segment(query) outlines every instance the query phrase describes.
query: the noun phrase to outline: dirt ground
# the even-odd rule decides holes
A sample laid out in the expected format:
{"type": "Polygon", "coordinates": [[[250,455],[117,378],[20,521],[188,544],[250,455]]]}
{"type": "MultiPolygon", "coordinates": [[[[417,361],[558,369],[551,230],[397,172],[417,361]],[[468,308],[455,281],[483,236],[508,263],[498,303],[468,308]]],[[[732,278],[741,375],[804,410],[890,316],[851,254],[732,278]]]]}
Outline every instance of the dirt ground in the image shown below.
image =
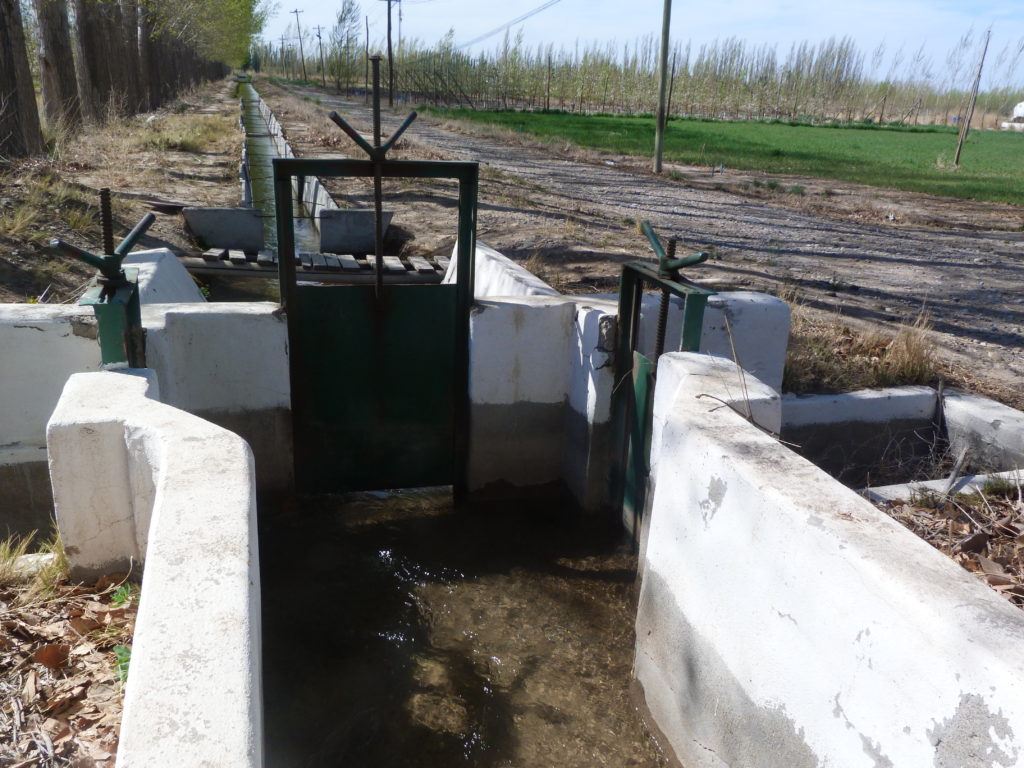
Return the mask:
{"type": "MultiPolygon", "coordinates": [[[[190,205],[239,205],[238,165],[241,157],[241,140],[237,129],[239,109],[232,81],[205,85],[152,113],[117,119],[104,126],[90,128],[63,141],[50,157],[37,157],[5,169],[0,163],[0,302],[76,301],[94,274],[92,267],[54,253],[47,245],[55,237],[94,253],[103,251],[99,217],[99,189],[111,188],[115,244],[151,209],[151,200],[179,202],[190,205]],[[206,129],[200,151],[186,151],[175,143],[192,139],[197,125],[206,129]],[[11,225],[16,216],[29,218],[21,227],[11,225]]],[[[139,242],[137,249],[167,247],[179,253],[195,251],[179,214],[158,211],[156,221],[139,242]]]]}
{"type": "MultiPolygon", "coordinates": [[[[391,155],[399,158],[469,160],[481,162],[478,237],[531,268],[564,293],[615,293],[622,262],[652,256],[638,225],[646,218],[663,237],[677,236],[681,252],[710,250],[713,258],[687,274],[716,288],[783,292],[813,312],[838,313],[855,328],[892,328],[926,312],[942,355],[975,389],[1024,407],[1019,385],[1024,369],[1024,295],[1018,290],[1024,271],[1024,208],[951,199],[831,181],[669,165],[667,176],[654,177],[643,159],[596,153],[569,146],[542,146],[519,134],[419,117],[391,155]],[[802,186],[803,195],[785,191],[802,186]]],[[[51,168],[90,196],[102,185],[114,188],[116,217],[122,233],[147,210],[145,201],[154,198],[198,204],[237,205],[239,136],[198,153],[140,148],[131,135],[173,116],[217,117],[235,124],[239,112],[230,81],[206,87],[162,112],[131,119],[122,129],[77,142],[51,168]]],[[[368,106],[321,90],[297,89],[292,94],[262,80],[257,85],[273,107],[299,156],[360,156],[359,150],[325,116],[335,108],[364,133],[371,131],[368,106]]],[[[394,180],[385,182],[387,205],[396,212],[392,230],[393,248],[405,254],[448,253],[454,241],[456,210],[453,187],[437,181],[394,180]]],[[[90,274],[83,266],[53,262],[41,243],[0,237],[0,300],[25,302],[59,277],[58,300],[67,300],[90,274]]],[[[194,253],[178,215],[163,215],[140,245],[194,253]]],[[[371,206],[370,184],[338,181],[331,187],[342,206],[371,206]]],[[[98,228],[85,236],[57,228],[56,234],[86,248],[98,248],[98,228]]],[[[389,136],[409,110],[384,114],[383,131],[389,136]]],[[[9,184],[0,195],[0,209],[18,194],[9,184]]]]}
{"type": "MultiPolygon", "coordinates": [[[[420,116],[399,144],[395,158],[476,160],[482,165],[478,237],[514,259],[525,262],[565,293],[614,293],[622,261],[652,256],[637,222],[648,219],[663,237],[677,236],[683,252],[710,250],[713,258],[687,275],[715,286],[795,295],[807,308],[841,315],[856,328],[893,328],[926,312],[943,357],[981,390],[1021,407],[1024,403],[1019,387],[1024,373],[1024,230],[1024,210],[1015,206],[959,200],[819,179],[761,176],[743,172],[668,165],[669,178],[653,176],[644,160],[562,147],[541,146],[520,135],[420,116]],[[757,179],[778,181],[775,191],[752,183],[757,179]],[[803,187],[804,195],[785,192],[794,185],[803,187]]],[[[357,156],[350,143],[324,116],[334,108],[365,134],[372,130],[368,106],[321,90],[294,89],[301,102],[270,83],[259,84],[300,155],[357,156]]],[[[396,182],[384,186],[389,205],[396,210],[394,223],[412,238],[404,246],[410,252],[440,252],[451,248],[454,206],[423,201],[427,184],[396,182]]],[[[369,205],[369,189],[337,188],[345,204],[369,205]]],[[[385,137],[395,130],[408,110],[398,109],[381,120],[385,137]]]]}

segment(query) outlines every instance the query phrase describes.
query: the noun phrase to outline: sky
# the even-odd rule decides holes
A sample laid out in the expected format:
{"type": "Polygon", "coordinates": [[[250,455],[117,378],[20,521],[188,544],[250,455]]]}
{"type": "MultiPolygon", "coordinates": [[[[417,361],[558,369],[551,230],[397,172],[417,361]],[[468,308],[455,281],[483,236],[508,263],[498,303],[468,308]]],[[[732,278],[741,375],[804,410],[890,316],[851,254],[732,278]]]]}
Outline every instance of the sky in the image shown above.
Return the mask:
{"type": "MultiPolygon", "coordinates": [[[[902,47],[908,58],[922,46],[938,70],[961,36],[973,28],[976,41],[990,25],[993,31],[988,68],[995,75],[995,57],[1002,48],[1024,41],[1024,2],[1018,0],[775,0],[706,0],[702,2],[673,0],[671,28],[673,39],[699,44],[732,36],[753,43],[777,44],[784,53],[792,42],[818,42],[848,34],[868,57],[883,42],[889,54],[902,47]]],[[[630,41],[646,34],[660,34],[664,0],[555,0],[554,4],[512,28],[513,32],[521,28],[529,45],[552,42],[567,47],[593,41],[630,41]]],[[[544,0],[400,0],[393,3],[394,35],[397,41],[400,9],[402,38],[415,37],[431,45],[453,28],[457,45],[468,42],[544,4],[544,0]]],[[[295,15],[289,11],[300,9],[299,20],[304,30],[320,25],[330,29],[342,0],[326,3],[315,0],[283,0],[264,31],[264,38],[277,42],[281,35],[295,36],[295,15]]],[[[362,15],[369,16],[371,42],[386,39],[387,0],[360,0],[362,15]]],[[[468,49],[493,48],[502,41],[500,33],[468,49]]]]}

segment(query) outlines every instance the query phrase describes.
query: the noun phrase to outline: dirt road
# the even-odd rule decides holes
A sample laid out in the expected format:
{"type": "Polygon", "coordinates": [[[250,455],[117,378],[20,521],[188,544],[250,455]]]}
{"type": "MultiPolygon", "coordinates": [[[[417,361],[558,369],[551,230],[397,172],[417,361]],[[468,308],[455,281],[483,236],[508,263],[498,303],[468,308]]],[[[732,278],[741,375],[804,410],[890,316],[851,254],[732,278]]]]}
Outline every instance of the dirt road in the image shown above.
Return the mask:
{"type": "MultiPolygon", "coordinates": [[[[690,249],[714,247],[715,257],[694,276],[730,280],[752,289],[777,291],[788,283],[808,305],[887,327],[927,311],[945,353],[972,367],[976,373],[1014,388],[1024,381],[1024,232],[1020,232],[1021,211],[1011,206],[981,204],[830,182],[827,197],[838,198],[834,216],[799,208],[807,203],[782,193],[766,199],[653,176],[635,159],[558,151],[510,143],[507,137],[483,135],[421,116],[409,131],[406,155],[480,161],[482,172],[478,236],[514,258],[524,259],[535,253],[563,269],[560,287],[570,292],[613,291],[620,261],[648,254],[634,222],[648,218],[662,235],[674,234],[690,249]],[[926,220],[953,228],[905,225],[906,220],[926,220]],[[877,216],[878,223],[850,220],[852,209],[859,218],[877,216]]],[[[317,91],[296,91],[308,99],[320,99],[318,110],[336,109],[361,130],[370,130],[368,107],[317,91]]],[[[385,135],[397,128],[405,112],[382,117],[385,135]]],[[[301,135],[303,126],[295,121],[291,133],[301,135]]],[[[685,177],[700,169],[679,169],[685,177]]],[[[801,179],[816,188],[824,182],[801,179]]]]}

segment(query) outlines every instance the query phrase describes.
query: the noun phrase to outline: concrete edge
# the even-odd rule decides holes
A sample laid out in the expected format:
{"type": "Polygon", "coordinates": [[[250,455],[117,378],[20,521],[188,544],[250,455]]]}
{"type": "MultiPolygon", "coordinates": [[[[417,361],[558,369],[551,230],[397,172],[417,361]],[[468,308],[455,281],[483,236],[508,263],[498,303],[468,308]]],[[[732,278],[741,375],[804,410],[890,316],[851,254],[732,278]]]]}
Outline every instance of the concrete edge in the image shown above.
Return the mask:
{"type": "Polygon", "coordinates": [[[241,438],[187,413],[147,398],[150,380],[120,373],[80,373],[70,377],[48,427],[47,435],[58,520],[72,566],[89,552],[85,566],[93,571],[104,557],[111,565],[131,558],[145,561],[117,759],[117,766],[171,767],[183,764],[256,767],[263,765],[260,603],[254,468],[251,451],[241,438]],[[91,453],[93,473],[81,473],[91,453]]]}

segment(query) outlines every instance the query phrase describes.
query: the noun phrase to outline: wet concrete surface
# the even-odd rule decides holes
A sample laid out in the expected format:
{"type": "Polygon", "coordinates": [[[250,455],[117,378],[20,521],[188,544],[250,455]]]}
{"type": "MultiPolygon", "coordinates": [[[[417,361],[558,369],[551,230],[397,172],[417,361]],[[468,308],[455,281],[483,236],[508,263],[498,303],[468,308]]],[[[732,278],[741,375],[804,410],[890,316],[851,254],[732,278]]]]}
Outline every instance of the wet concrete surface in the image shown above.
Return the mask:
{"type": "Polygon", "coordinates": [[[371,495],[318,497],[288,507],[289,514],[264,510],[261,526],[265,722],[268,766],[580,766],[665,766],[667,762],[644,727],[629,694],[633,647],[635,558],[618,529],[579,515],[568,505],[494,503],[455,512],[446,493],[416,491],[385,499],[371,495]]]}

